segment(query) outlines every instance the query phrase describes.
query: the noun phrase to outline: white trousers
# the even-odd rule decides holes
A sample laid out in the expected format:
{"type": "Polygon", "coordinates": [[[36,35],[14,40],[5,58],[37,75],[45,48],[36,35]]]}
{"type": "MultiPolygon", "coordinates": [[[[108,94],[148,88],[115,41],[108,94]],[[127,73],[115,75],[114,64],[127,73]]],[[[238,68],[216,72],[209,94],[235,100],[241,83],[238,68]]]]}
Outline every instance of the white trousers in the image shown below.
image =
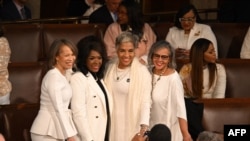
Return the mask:
{"type": "Polygon", "coordinates": [[[6,105],[10,104],[10,94],[9,93],[3,96],[0,96],[0,105],[6,105]]]}
{"type": "Polygon", "coordinates": [[[50,136],[43,135],[39,135],[37,134],[31,133],[31,140],[34,141],[66,141],[63,139],[57,139],[50,136]]]}

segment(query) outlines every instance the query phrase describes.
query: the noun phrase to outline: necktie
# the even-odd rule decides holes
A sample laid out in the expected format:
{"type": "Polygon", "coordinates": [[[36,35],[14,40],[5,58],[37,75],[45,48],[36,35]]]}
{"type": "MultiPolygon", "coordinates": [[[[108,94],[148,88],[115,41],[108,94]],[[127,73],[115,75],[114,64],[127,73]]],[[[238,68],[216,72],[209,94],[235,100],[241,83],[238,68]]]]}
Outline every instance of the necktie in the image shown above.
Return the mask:
{"type": "Polygon", "coordinates": [[[21,17],[22,19],[26,19],[27,18],[25,13],[25,9],[23,8],[21,8],[20,12],[21,10],[21,17]]]}

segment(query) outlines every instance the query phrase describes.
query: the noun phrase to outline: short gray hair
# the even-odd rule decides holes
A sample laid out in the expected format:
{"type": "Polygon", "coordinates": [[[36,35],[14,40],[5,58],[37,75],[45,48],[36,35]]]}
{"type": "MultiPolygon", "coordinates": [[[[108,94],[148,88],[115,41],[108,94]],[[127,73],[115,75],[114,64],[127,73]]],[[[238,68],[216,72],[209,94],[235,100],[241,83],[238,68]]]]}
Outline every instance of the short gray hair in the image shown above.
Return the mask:
{"type": "Polygon", "coordinates": [[[149,67],[152,67],[153,65],[152,58],[154,53],[158,50],[162,48],[165,48],[169,50],[170,53],[169,56],[170,63],[169,61],[168,67],[171,68],[176,69],[175,54],[175,52],[173,48],[170,44],[170,43],[164,40],[161,40],[156,42],[151,46],[148,56],[148,61],[149,67]]]}
{"type": "Polygon", "coordinates": [[[134,48],[137,48],[139,40],[139,37],[137,35],[133,34],[130,32],[122,32],[121,34],[117,36],[115,44],[116,49],[118,49],[122,43],[127,42],[131,42],[134,46],[134,48]]]}
{"type": "Polygon", "coordinates": [[[212,132],[206,131],[204,131],[200,133],[197,139],[197,141],[223,141],[223,139],[222,136],[221,138],[219,134],[212,132]]]}

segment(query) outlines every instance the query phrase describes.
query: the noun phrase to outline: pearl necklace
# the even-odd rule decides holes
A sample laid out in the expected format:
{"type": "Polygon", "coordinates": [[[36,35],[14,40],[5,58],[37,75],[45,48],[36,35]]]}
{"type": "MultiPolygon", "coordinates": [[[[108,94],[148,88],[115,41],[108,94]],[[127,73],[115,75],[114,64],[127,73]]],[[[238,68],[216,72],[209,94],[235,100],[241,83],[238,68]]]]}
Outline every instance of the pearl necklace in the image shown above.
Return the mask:
{"type": "Polygon", "coordinates": [[[161,78],[161,76],[165,73],[168,68],[166,67],[161,73],[159,77],[158,77],[156,81],[154,81],[154,73],[152,73],[152,88],[154,88],[156,84],[161,78]]]}

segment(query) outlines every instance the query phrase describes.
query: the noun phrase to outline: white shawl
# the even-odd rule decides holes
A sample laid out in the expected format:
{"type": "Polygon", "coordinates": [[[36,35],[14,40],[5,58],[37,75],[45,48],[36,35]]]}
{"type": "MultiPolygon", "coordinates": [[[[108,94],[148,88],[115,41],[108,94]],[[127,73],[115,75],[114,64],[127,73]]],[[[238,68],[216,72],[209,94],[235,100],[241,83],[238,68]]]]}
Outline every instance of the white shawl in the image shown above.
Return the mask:
{"type": "MultiPolygon", "coordinates": [[[[138,132],[141,124],[149,125],[150,110],[151,104],[151,92],[152,88],[151,81],[151,76],[146,66],[140,63],[138,59],[136,57],[131,64],[130,75],[129,97],[128,104],[126,104],[130,107],[128,109],[127,115],[131,120],[130,119],[129,131],[131,131],[129,135],[128,136],[132,138],[136,132],[138,132]]],[[[115,59],[109,63],[107,67],[106,73],[104,78],[104,82],[106,83],[107,88],[112,96],[113,96],[112,89],[112,83],[114,80],[114,76],[116,68],[118,64],[118,59],[115,59]]],[[[114,126],[111,119],[111,136],[113,131],[112,132],[114,126]]]]}

